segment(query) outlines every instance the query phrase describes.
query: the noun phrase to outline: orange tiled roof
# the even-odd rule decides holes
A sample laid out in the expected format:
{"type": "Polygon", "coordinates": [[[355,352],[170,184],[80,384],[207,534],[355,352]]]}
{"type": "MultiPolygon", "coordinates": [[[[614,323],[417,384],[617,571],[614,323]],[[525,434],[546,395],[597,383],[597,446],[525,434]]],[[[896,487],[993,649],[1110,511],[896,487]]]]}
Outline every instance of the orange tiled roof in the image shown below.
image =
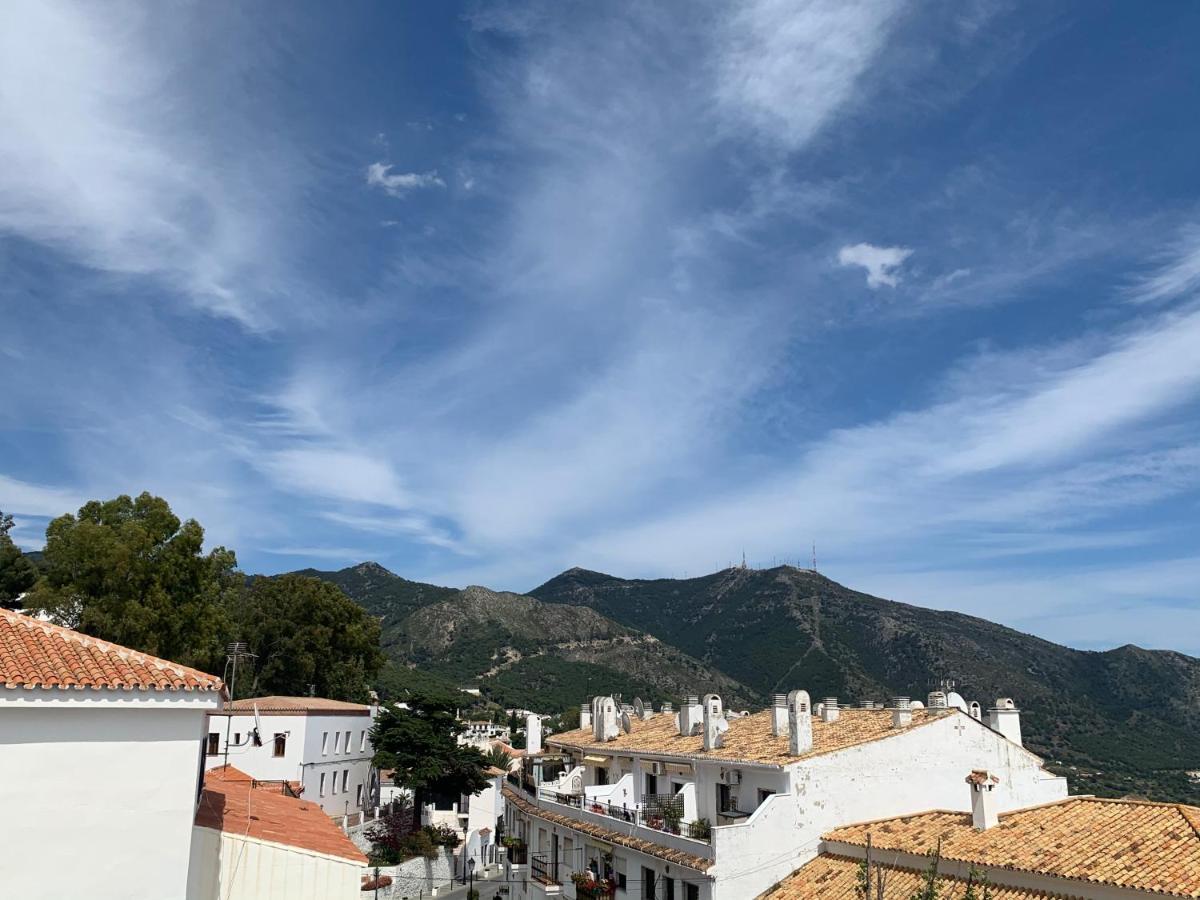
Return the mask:
{"type": "Polygon", "coordinates": [[[6,687],[96,689],[104,688],[216,691],[224,689],[221,679],[205,673],[8,610],[0,609],[0,683],[6,687]]]}
{"type": "Polygon", "coordinates": [[[340,858],[364,866],[368,859],[317,804],[287,796],[269,789],[254,789],[250,776],[233,767],[227,766],[205,772],[205,785],[195,819],[195,825],[340,858]]]}
{"type": "MultiPolygon", "coordinates": [[[[862,900],[858,888],[859,860],[823,854],[760,896],[761,900],[856,900],[862,900]]],[[[887,897],[903,898],[911,896],[922,886],[924,873],[894,866],[884,865],[887,897]]],[[[988,887],[990,900],[1048,900],[1061,896],[1030,889],[1012,888],[992,884],[988,887]]],[[[941,896],[949,898],[961,898],[966,888],[966,879],[942,877],[944,888],[941,896]]]]}
{"type": "Polygon", "coordinates": [[[632,731],[607,742],[595,742],[591,728],[560,733],[547,738],[546,745],[606,754],[638,752],[729,761],[761,763],[783,766],[798,760],[897,735],[947,715],[964,714],[955,709],[941,710],[912,710],[912,725],[903,730],[892,728],[892,711],[847,708],[840,711],[840,717],[836,722],[825,723],[818,717],[812,717],[813,749],[799,756],[792,756],[789,751],[789,738],[771,735],[771,710],[728,720],[729,728],[724,734],[724,747],[704,752],[702,735],[679,736],[675,716],[660,714],[648,719],[632,719],[632,731]]]}
{"type": "Polygon", "coordinates": [[[630,848],[700,872],[705,872],[715,864],[713,860],[677,850],[588,822],[542,808],[505,785],[502,792],[506,800],[525,813],[596,838],[605,842],[630,848]]]}
{"type": "Polygon", "coordinates": [[[315,713],[332,714],[369,715],[372,708],[368,705],[315,697],[265,696],[264,697],[240,699],[226,704],[219,713],[253,713],[256,705],[260,714],[267,715],[291,714],[302,715],[315,713]]]}
{"type": "Polygon", "coordinates": [[[1182,897],[1200,898],[1200,809],[1183,805],[1077,797],[999,815],[999,824],[982,832],[973,829],[970,813],[938,811],[839,828],[824,836],[826,840],[864,846],[869,833],[874,848],[929,855],[941,839],[942,858],[997,869],[1013,869],[1182,897]]]}
{"type": "Polygon", "coordinates": [[[257,780],[243,771],[229,764],[225,764],[206,770],[204,776],[206,784],[215,781],[234,783],[250,784],[263,789],[270,789],[270,785],[286,783],[296,796],[303,791],[303,784],[297,781],[273,780],[257,780]]]}

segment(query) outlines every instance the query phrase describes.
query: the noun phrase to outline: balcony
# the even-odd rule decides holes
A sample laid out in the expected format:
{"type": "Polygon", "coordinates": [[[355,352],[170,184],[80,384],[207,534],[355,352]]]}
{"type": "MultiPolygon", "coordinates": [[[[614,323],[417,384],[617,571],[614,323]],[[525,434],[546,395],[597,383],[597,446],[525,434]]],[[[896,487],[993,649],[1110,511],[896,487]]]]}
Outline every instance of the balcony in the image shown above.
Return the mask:
{"type": "Polygon", "coordinates": [[[614,900],[617,888],[616,880],[610,878],[597,880],[593,877],[589,877],[589,873],[576,873],[571,876],[575,887],[576,900],[614,900]]]}

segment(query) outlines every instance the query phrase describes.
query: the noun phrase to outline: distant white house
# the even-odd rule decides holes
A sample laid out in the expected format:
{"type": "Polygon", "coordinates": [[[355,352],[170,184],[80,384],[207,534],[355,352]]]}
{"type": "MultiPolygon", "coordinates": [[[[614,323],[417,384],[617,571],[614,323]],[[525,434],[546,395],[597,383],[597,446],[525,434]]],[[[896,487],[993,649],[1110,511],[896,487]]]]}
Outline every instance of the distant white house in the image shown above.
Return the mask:
{"type": "Polygon", "coordinates": [[[379,779],[371,762],[374,752],[370,737],[375,707],[314,697],[267,696],[234,701],[211,713],[205,745],[205,768],[230,764],[258,781],[288,782],[301,797],[320,806],[328,815],[356,821],[362,812],[373,809],[379,802],[379,779]]]}
{"type": "Polygon", "coordinates": [[[361,896],[360,883],[367,858],[315,802],[291,796],[280,784],[257,781],[232,766],[208,769],[192,836],[187,900],[349,900],[361,896]]]}
{"type": "Polygon", "coordinates": [[[185,897],[192,829],[200,793],[202,739],[207,715],[220,707],[224,686],[219,678],[13,612],[0,610],[0,754],[4,775],[0,780],[0,896],[26,900],[77,893],[96,900],[185,897]]]}

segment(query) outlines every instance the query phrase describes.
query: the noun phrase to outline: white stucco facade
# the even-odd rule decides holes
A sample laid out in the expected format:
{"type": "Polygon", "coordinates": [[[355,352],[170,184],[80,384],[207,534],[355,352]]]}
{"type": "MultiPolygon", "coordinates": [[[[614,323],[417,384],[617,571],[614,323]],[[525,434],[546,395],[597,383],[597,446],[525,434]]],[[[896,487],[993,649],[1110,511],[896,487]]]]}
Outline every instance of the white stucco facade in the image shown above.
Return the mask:
{"type": "MultiPolygon", "coordinates": [[[[560,863],[550,885],[532,882],[523,889],[534,897],[544,894],[576,895],[570,874],[609,855],[613,876],[626,882],[671,879],[655,896],[692,900],[738,900],[755,897],[819,854],[823,834],[840,825],[937,809],[970,811],[970,797],[963,780],[973,770],[984,769],[1000,778],[993,798],[1000,812],[1065,798],[1067,782],[1045,771],[1039,758],[969,713],[951,709],[914,725],[897,725],[868,740],[782,764],[712,759],[614,747],[609,754],[592,742],[584,752],[569,751],[570,765],[552,781],[509,788],[514,794],[506,812],[507,831],[526,840],[530,857],[560,863]],[[653,813],[648,792],[673,799],[682,809],[682,819],[671,828],[653,813]],[[642,852],[640,840],[660,847],[663,853],[642,852]],[[613,833],[610,840],[595,837],[595,827],[613,833]],[[689,866],[682,857],[669,858],[671,853],[685,853],[696,861],[689,866]],[[590,826],[591,835],[564,819],[590,826]]],[[[865,713],[854,712],[822,729],[852,728],[847,720],[865,713]]],[[[870,714],[891,720],[892,713],[881,709],[870,714]]]]}
{"type": "Polygon", "coordinates": [[[187,900],[352,900],[361,896],[360,887],[363,868],[358,863],[304,849],[213,829],[196,826],[192,837],[190,874],[186,896],[187,900]]]}
{"type": "Polygon", "coordinates": [[[254,713],[222,711],[211,716],[206,734],[205,768],[229,764],[260,780],[297,782],[301,785],[303,798],[318,804],[329,816],[340,817],[371,809],[379,802],[377,778],[371,763],[374,751],[369,737],[373,719],[366,707],[358,714],[310,712],[275,713],[260,710],[261,746],[256,746],[250,737],[256,725],[254,713]]]}
{"type": "Polygon", "coordinates": [[[188,874],[190,838],[200,787],[202,737],[207,714],[220,705],[219,693],[192,690],[0,688],[0,755],[5,775],[0,781],[0,844],[4,857],[0,873],[2,896],[31,900],[63,894],[65,870],[96,900],[145,900],[184,896],[188,874]]]}

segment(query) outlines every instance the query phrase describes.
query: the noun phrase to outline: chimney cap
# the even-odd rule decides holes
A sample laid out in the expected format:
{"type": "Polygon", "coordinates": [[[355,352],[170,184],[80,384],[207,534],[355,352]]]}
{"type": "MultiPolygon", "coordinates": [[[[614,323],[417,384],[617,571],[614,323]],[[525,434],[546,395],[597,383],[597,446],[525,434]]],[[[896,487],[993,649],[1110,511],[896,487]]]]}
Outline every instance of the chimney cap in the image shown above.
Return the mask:
{"type": "Polygon", "coordinates": [[[999,777],[990,773],[986,770],[974,770],[966,777],[965,782],[977,790],[985,787],[989,790],[993,789],[1000,781],[999,777]]]}

